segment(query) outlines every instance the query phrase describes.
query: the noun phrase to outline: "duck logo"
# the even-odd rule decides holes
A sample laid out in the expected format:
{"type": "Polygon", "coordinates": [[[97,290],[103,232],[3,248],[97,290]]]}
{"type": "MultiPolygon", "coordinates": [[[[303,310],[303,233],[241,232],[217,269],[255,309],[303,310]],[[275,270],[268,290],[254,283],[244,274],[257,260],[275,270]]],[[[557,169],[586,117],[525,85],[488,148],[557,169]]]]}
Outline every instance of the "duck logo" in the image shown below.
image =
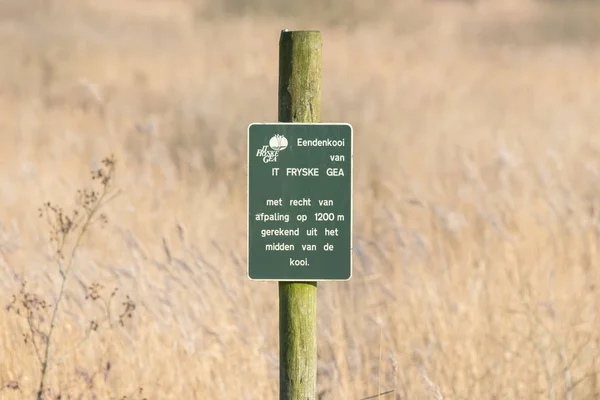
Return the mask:
{"type": "Polygon", "coordinates": [[[262,157],[264,163],[276,162],[279,152],[287,148],[288,144],[288,140],[282,135],[276,134],[269,140],[269,144],[264,146],[258,150],[256,156],[258,157],[262,157]]]}

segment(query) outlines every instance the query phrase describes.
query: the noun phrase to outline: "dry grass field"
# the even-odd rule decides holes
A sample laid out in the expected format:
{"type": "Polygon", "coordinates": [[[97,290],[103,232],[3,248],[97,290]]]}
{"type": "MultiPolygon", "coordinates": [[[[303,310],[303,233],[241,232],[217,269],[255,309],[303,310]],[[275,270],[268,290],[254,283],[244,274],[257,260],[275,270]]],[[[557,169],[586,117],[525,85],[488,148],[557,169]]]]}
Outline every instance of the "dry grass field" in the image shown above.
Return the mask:
{"type": "Polygon", "coordinates": [[[104,229],[94,226],[80,244],[57,323],[48,374],[49,399],[123,399],[273,399],[278,397],[278,320],[276,283],[250,282],[246,276],[246,126],[252,122],[274,122],[277,118],[277,47],[280,29],[319,29],[324,37],[322,122],[349,122],[355,128],[355,236],[354,275],[350,282],[319,284],[319,353],[318,390],[322,399],[358,399],[393,390],[385,399],[600,399],[600,26],[600,6],[581,2],[569,6],[537,1],[428,1],[330,2],[311,17],[306,8],[320,2],[306,1],[303,7],[285,8],[278,0],[208,2],[185,0],[0,0],[0,366],[0,399],[35,399],[41,369],[32,345],[23,340],[29,325],[6,308],[26,278],[29,289],[53,304],[61,283],[44,219],[39,218],[38,209],[46,200],[71,209],[76,191],[91,184],[89,172],[112,152],[117,160],[114,186],[121,192],[103,209],[109,220],[104,229]],[[101,303],[86,300],[86,288],[96,281],[109,291],[119,286],[114,314],[129,295],[137,307],[124,326],[102,324],[77,348],[93,320],[102,317],[101,303]]]}

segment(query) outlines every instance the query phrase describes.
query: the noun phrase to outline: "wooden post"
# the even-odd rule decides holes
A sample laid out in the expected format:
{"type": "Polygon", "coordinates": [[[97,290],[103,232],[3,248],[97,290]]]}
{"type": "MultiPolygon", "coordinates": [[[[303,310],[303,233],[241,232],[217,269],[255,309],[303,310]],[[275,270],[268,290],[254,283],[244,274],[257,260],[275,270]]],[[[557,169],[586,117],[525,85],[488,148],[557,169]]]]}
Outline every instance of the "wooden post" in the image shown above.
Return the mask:
{"type": "MultiPolygon", "coordinates": [[[[280,400],[316,400],[317,353],[317,282],[279,282],[279,329],[280,351],[280,400]]],[[[320,122],[321,84],[322,74],[322,39],[319,31],[291,31],[283,30],[280,37],[279,51],[278,121],[285,122],[316,123],[320,122]]]]}

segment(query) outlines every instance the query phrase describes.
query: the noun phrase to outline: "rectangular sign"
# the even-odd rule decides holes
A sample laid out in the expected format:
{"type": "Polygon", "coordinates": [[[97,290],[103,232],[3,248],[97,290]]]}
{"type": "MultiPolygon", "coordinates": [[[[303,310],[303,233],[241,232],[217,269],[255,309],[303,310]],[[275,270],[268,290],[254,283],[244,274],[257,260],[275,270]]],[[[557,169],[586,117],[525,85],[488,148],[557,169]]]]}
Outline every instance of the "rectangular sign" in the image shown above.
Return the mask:
{"type": "Polygon", "coordinates": [[[350,124],[302,123],[267,123],[263,124],[251,124],[248,129],[248,277],[253,280],[301,281],[349,280],[352,274],[353,132],[350,124]]]}

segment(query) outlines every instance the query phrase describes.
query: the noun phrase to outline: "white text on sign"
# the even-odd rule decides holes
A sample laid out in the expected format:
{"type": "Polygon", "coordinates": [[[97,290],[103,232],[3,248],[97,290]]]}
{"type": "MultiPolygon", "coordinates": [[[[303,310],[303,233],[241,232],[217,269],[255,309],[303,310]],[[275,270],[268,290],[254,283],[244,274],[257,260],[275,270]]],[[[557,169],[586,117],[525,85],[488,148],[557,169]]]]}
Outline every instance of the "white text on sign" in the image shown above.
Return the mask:
{"type": "MultiPolygon", "coordinates": [[[[320,176],[320,168],[286,168],[285,172],[285,176],[292,177],[316,177],[320,176]]],[[[341,177],[345,176],[344,169],[340,168],[325,168],[325,174],[330,177],[341,177]]],[[[279,170],[281,169],[276,167],[271,169],[272,176],[279,176],[279,170]]]]}

